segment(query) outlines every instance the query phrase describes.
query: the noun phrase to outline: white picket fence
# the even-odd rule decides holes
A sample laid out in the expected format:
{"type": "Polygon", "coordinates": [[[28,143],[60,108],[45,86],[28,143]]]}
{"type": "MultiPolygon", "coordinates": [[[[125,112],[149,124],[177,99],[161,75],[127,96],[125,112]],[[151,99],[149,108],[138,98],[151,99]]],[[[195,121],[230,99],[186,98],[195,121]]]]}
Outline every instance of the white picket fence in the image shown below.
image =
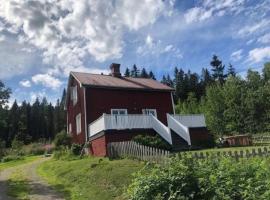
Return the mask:
{"type": "Polygon", "coordinates": [[[112,159],[117,158],[134,158],[140,160],[157,163],[165,163],[169,160],[170,152],[165,150],[160,149],[147,146],[141,145],[133,141],[127,141],[123,142],[117,142],[109,143],[107,147],[108,157],[112,159]]]}

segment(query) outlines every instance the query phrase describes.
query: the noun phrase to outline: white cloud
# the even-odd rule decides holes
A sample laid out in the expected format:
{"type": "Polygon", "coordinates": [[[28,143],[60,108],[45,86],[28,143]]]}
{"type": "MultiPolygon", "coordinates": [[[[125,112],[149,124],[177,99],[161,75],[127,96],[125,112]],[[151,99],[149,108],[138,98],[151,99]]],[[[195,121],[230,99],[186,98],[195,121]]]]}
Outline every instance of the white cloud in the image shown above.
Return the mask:
{"type": "Polygon", "coordinates": [[[0,42],[1,42],[5,41],[6,37],[4,35],[0,35],[0,42]]]}
{"type": "Polygon", "coordinates": [[[43,62],[55,67],[49,71],[59,72],[53,75],[60,75],[67,71],[66,68],[80,69],[85,68],[84,61],[89,55],[97,61],[101,62],[122,57],[124,45],[123,38],[123,34],[128,31],[136,31],[143,27],[153,24],[161,16],[168,16],[173,8],[174,0],[145,0],[129,1],[123,0],[113,1],[101,0],[97,1],[81,0],[67,0],[63,1],[53,0],[33,1],[11,0],[6,0],[1,2],[0,7],[0,16],[6,23],[1,25],[7,31],[18,35],[19,42],[33,45],[43,51],[43,62]]]}
{"type": "Polygon", "coordinates": [[[252,50],[249,52],[248,61],[255,63],[260,62],[266,59],[270,59],[270,46],[266,47],[258,48],[256,48],[252,50]]]}
{"type": "Polygon", "coordinates": [[[261,43],[267,44],[268,42],[270,45],[270,33],[268,33],[264,35],[260,37],[259,37],[257,41],[261,43]]]}
{"type": "Polygon", "coordinates": [[[269,27],[270,23],[270,20],[266,19],[262,20],[260,22],[256,22],[252,25],[249,24],[245,26],[238,31],[238,35],[243,36],[241,37],[245,36],[248,36],[252,34],[261,32],[265,30],[265,29],[269,27]]]}
{"type": "Polygon", "coordinates": [[[32,81],[36,84],[41,84],[45,87],[55,89],[59,88],[62,84],[62,82],[58,79],[49,74],[37,74],[32,77],[32,81]]]}
{"type": "Polygon", "coordinates": [[[145,43],[137,48],[137,54],[141,55],[142,56],[152,55],[159,56],[160,54],[169,53],[173,56],[178,58],[182,58],[183,56],[180,50],[172,45],[173,44],[165,44],[160,40],[154,40],[150,35],[147,35],[146,39],[145,37],[145,43]]]}
{"type": "Polygon", "coordinates": [[[227,13],[236,13],[240,12],[241,8],[246,0],[215,0],[217,1],[209,0],[204,0],[201,5],[189,9],[184,15],[185,19],[187,23],[198,22],[206,20],[212,17],[213,16],[222,16],[226,14],[227,13]]]}
{"type": "Polygon", "coordinates": [[[30,103],[33,104],[36,100],[38,98],[40,100],[45,97],[46,97],[46,93],[43,89],[43,91],[37,92],[31,92],[30,95],[30,103]]]}
{"type": "Polygon", "coordinates": [[[232,53],[230,57],[231,57],[231,60],[236,61],[240,60],[241,58],[242,60],[243,54],[242,56],[243,50],[241,49],[239,50],[238,50],[232,53]]]}
{"type": "Polygon", "coordinates": [[[31,82],[28,80],[23,80],[18,83],[23,87],[31,87],[31,82]]]}

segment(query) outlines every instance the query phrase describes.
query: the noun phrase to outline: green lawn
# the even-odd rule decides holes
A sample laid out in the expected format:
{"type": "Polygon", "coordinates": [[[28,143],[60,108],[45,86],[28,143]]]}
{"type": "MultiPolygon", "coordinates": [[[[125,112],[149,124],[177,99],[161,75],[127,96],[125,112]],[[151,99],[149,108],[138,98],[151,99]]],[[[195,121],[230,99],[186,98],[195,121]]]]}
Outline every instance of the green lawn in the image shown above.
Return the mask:
{"type": "Polygon", "coordinates": [[[235,147],[221,148],[217,148],[207,149],[201,150],[187,151],[190,152],[195,152],[193,153],[198,152],[215,152],[222,151],[220,152],[226,151],[230,151],[234,152],[235,151],[239,151],[243,150],[243,151],[247,150],[251,151],[253,149],[257,149],[259,148],[264,149],[262,148],[267,147],[269,149],[270,146],[268,145],[269,146],[265,145],[267,146],[251,146],[239,147],[235,147]]]}
{"type": "Polygon", "coordinates": [[[49,184],[53,185],[57,190],[63,192],[66,198],[66,199],[79,200],[100,200],[125,199],[123,193],[130,182],[132,177],[132,173],[136,172],[144,166],[142,162],[126,159],[109,161],[107,158],[97,158],[89,157],[84,159],[67,161],[65,160],[51,160],[43,163],[38,169],[38,173],[47,180],[49,184]]]}
{"type": "Polygon", "coordinates": [[[27,176],[23,171],[18,169],[14,172],[13,172],[8,181],[8,189],[7,194],[10,196],[15,198],[19,200],[27,200],[30,198],[28,197],[30,190],[30,188],[28,179],[26,178],[27,176]]]}
{"type": "Polygon", "coordinates": [[[39,156],[27,156],[23,157],[23,158],[19,160],[15,160],[2,163],[0,161],[0,171],[8,168],[17,166],[23,164],[31,162],[41,157],[39,156]]]}

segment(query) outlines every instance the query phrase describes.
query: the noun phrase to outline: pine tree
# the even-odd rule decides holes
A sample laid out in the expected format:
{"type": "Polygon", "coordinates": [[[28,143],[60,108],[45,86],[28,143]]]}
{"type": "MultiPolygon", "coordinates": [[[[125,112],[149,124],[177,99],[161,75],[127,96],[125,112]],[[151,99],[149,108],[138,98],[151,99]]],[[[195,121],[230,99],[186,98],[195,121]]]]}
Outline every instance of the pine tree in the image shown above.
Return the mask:
{"type": "Polygon", "coordinates": [[[213,55],[212,61],[210,63],[211,67],[212,65],[213,78],[220,83],[224,83],[226,76],[225,74],[224,76],[224,71],[225,65],[223,65],[221,59],[220,61],[216,55],[213,55]]]}
{"type": "Polygon", "coordinates": [[[130,77],[130,72],[129,68],[126,68],[126,70],[124,74],[125,77],[130,77]]]}
{"type": "Polygon", "coordinates": [[[136,65],[134,64],[132,69],[131,72],[131,77],[137,78],[139,75],[139,71],[136,65]]]}
{"type": "Polygon", "coordinates": [[[148,78],[149,76],[145,68],[143,68],[140,75],[141,78],[148,78]]]}
{"type": "Polygon", "coordinates": [[[236,75],[235,69],[232,65],[231,62],[228,67],[228,69],[227,76],[231,76],[235,77],[236,75]]]}
{"type": "Polygon", "coordinates": [[[149,73],[149,78],[154,79],[152,80],[156,80],[154,73],[151,71],[149,73]]]}

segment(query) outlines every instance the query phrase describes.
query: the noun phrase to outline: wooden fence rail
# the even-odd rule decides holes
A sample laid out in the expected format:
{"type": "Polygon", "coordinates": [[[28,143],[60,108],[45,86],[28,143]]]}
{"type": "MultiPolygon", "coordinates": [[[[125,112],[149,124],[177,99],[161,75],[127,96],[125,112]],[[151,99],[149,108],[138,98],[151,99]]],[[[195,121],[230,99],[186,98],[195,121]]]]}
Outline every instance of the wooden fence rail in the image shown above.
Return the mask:
{"type": "Polygon", "coordinates": [[[118,158],[125,157],[134,158],[145,161],[157,163],[166,163],[168,160],[170,153],[169,151],[164,150],[151,147],[138,144],[138,143],[131,141],[128,141],[124,142],[117,142],[109,143],[107,147],[107,150],[109,158],[118,158]]]}
{"type": "Polygon", "coordinates": [[[180,158],[184,158],[188,156],[190,156],[196,159],[197,159],[218,158],[223,156],[224,157],[229,157],[237,159],[244,158],[263,157],[270,157],[270,147],[266,147],[260,148],[261,147],[257,148],[242,150],[234,150],[236,151],[228,150],[224,151],[202,152],[204,151],[198,152],[185,152],[179,153],[176,155],[180,158]]]}

